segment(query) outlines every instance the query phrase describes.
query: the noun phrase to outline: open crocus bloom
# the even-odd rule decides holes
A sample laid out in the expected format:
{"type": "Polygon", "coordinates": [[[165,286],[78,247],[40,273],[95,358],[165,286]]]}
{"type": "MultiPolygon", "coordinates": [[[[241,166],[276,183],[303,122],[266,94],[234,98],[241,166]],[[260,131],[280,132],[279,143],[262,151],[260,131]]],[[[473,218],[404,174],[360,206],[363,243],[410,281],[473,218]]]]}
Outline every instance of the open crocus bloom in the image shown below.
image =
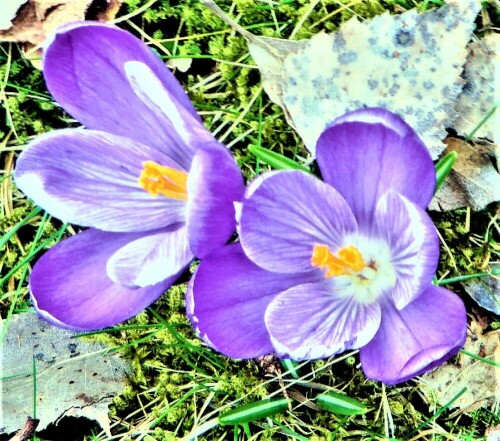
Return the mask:
{"type": "Polygon", "coordinates": [[[57,102],[87,128],[58,130],[42,135],[29,144],[19,157],[15,173],[15,180],[20,189],[52,215],[68,222],[91,228],[53,247],[36,264],[29,279],[33,302],[41,315],[56,324],[73,329],[96,329],[113,325],[136,314],[157,299],[184,270],[195,256],[203,258],[225,243],[235,230],[234,202],[243,198],[244,185],[240,170],[226,147],[217,142],[205,128],[182,87],[158,57],[142,42],[130,34],[113,26],[89,22],[82,22],[59,28],[44,48],[43,67],[47,86],[57,102]]]}
{"type": "Polygon", "coordinates": [[[317,159],[324,181],[299,171],[280,171],[261,176],[250,184],[241,210],[240,231],[241,243],[224,246],[202,262],[190,284],[187,302],[191,321],[204,340],[215,349],[235,358],[257,357],[273,351],[282,357],[300,360],[328,357],[348,349],[359,348],[363,371],[370,378],[393,384],[407,380],[436,366],[454,355],[464,343],[466,332],[466,314],[462,301],[449,291],[431,284],[439,258],[439,243],[436,230],[424,210],[432,197],[435,184],[435,170],[426,148],[407,124],[395,115],[382,109],[362,109],[340,117],[320,136],[317,146],[317,159]]]}

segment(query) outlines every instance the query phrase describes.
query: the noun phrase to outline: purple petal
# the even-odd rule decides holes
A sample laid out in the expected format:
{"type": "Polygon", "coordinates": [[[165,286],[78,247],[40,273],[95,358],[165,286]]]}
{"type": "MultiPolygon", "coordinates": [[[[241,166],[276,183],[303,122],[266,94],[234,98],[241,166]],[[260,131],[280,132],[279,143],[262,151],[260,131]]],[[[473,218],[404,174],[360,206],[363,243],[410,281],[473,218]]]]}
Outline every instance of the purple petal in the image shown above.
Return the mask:
{"type": "Polygon", "coordinates": [[[397,308],[401,309],[420,295],[421,291],[429,286],[435,274],[439,258],[439,240],[436,230],[432,221],[425,211],[394,191],[388,191],[380,200],[377,206],[375,216],[378,232],[387,242],[391,248],[392,262],[397,275],[396,285],[391,294],[397,308]]]}
{"type": "Polygon", "coordinates": [[[184,224],[177,224],[166,229],[137,239],[128,243],[113,254],[108,261],[107,266],[108,277],[116,283],[132,288],[153,285],[184,270],[194,257],[189,248],[187,234],[187,229],[184,224]]]}
{"type": "Polygon", "coordinates": [[[338,190],[351,207],[362,230],[368,230],[373,221],[373,214],[379,199],[387,190],[393,189],[424,209],[433,197],[436,179],[434,166],[426,147],[410,127],[399,117],[382,109],[364,109],[343,116],[321,134],[317,144],[317,159],[324,180],[338,190]]]}
{"type": "Polygon", "coordinates": [[[78,330],[93,330],[115,325],[137,314],[151,304],[174,282],[178,275],[173,276],[156,285],[138,289],[129,289],[112,282],[107,275],[106,266],[109,257],[128,242],[137,238],[139,234],[110,233],[89,229],[59,243],[44,254],[36,263],[31,273],[30,288],[33,302],[38,312],[43,318],[60,327],[78,330]]]}
{"type": "Polygon", "coordinates": [[[382,124],[387,128],[396,132],[399,136],[403,137],[413,132],[413,129],[400,117],[396,114],[383,108],[361,108],[357,110],[349,112],[335,119],[330,126],[336,125],[347,122],[359,122],[371,124],[382,124]]]}
{"type": "Polygon", "coordinates": [[[254,358],[270,353],[273,349],[264,321],[264,314],[267,307],[276,294],[297,284],[311,281],[311,274],[278,274],[266,271],[257,266],[247,258],[239,244],[231,244],[217,250],[202,261],[190,283],[186,299],[186,309],[194,327],[207,344],[230,357],[239,358],[254,358]]]}
{"type": "Polygon", "coordinates": [[[178,169],[178,165],[163,154],[137,142],[107,133],[88,130],[66,129],[47,133],[36,138],[21,154],[17,162],[15,177],[16,183],[21,190],[52,215],[66,222],[97,228],[108,231],[129,232],[156,229],[185,220],[185,201],[172,199],[161,196],[153,196],[139,186],[138,180],[145,161],[149,160],[178,169]]]}
{"type": "Polygon", "coordinates": [[[328,357],[348,349],[358,348],[369,342],[378,330],[380,319],[380,307],[378,303],[366,304],[356,301],[354,297],[337,295],[329,282],[322,281],[293,287],[275,297],[267,309],[265,319],[273,344],[279,356],[299,360],[314,359],[328,357]]]}
{"type": "Polygon", "coordinates": [[[308,271],[311,267],[311,257],[315,244],[326,244],[332,249],[340,248],[343,244],[345,235],[357,232],[357,225],[353,215],[347,204],[335,189],[312,176],[298,171],[282,171],[268,175],[260,180],[260,186],[251,186],[252,192],[249,197],[243,204],[240,228],[241,242],[246,254],[258,265],[270,271],[283,272],[308,271]]]}
{"type": "Polygon", "coordinates": [[[390,303],[382,307],[382,320],[380,328],[373,340],[360,350],[360,358],[363,369],[367,377],[388,384],[395,384],[403,382],[434,368],[443,363],[457,353],[464,344],[467,330],[467,324],[465,307],[459,297],[446,289],[430,286],[415,300],[403,309],[399,310],[390,303]]]}
{"type": "Polygon", "coordinates": [[[199,149],[195,156],[189,173],[188,184],[187,221],[190,248],[197,257],[204,258],[215,249],[224,245],[234,232],[236,228],[236,216],[234,203],[242,200],[244,192],[244,184],[241,172],[229,151],[223,146],[219,144],[212,147],[199,149]]]}
{"type": "Polygon", "coordinates": [[[196,147],[202,143],[214,139],[204,128],[186,93],[162,61],[141,41],[129,33],[111,25],[83,21],[59,28],[45,46],[43,61],[45,79],[50,92],[66,111],[88,128],[105,131],[136,140],[164,152],[188,170],[196,147]]]}

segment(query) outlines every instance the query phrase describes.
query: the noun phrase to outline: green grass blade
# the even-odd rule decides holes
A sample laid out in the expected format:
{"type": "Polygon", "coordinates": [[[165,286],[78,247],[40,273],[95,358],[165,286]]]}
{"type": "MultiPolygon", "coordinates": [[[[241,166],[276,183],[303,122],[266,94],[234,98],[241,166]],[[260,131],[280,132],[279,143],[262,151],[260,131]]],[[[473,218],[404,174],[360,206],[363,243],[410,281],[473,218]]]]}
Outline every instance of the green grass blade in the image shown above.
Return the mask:
{"type": "Polygon", "coordinates": [[[471,139],[478,130],[493,116],[497,109],[499,105],[499,103],[495,103],[493,106],[485,116],[479,123],[469,134],[466,138],[467,141],[470,141],[471,139]]]}
{"type": "Polygon", "coordinates": [[[38,207],[36,207],[23,219],[19,222],[12,228],[2,237],[0,239],[0,248],[7,243],[8,240],[22,227],[28,223],[32,219],[42,211],[42,209],[38,207]]]}
{"type": "Polygon", "coordinates": [[[298,379],[299,377],[298,363],[296,361],[288,359],[282,359],[281,361],[280,359],[282,366],[288,371],[285,373],[289,373],[293,378],[298,379]]]}
{"type": "Polygon", "coordinates": [[[460,282],[472,279],[485,277],[497,275],[500,275],[500,268],[492,268],[491,271],[465,275],[448,278],[443,279],[437,282],[438,286],[460,282]]]}
{"type": "Polygon", "coordinates": [[[359,415],[364,413],[368,410],[364,403],[358,401],[343,394],[333,391],[332,391],[318,395],[315,400],[316,404],[323,409],[327,411],[341,415],[359,415]]]}
{"type": "Polygon", "coordinates": [[[219,416],[219,423],[222,425],[233,425],[244,424],[280,413],[288,409],[288,400],[284,398],[275,400],[267,399],[243,405],[224,413],[219,416]]]}
{"type": "Polygon", "coordinates": [[[266,163],[275,169],[282,170],[300,170],[308,173],[312,173],[308,168],[297,162],[282,155],[259,146],[254,145],[250,145],[248,148],[249,151],[260,160],[266,163]]]}
{"type": "Polygon", "coordinates": [[[438,162],[435,167],[436,169],[436,182],[437,180],[435,192],[441,187],[444,181],[450,173],[458,157],[458,153],[454,151],[448,153],[442,158],[438,162]]]}
{"type": "Polygon", "coordinates": [[[491,365],[496,367],[500,367],[500,363],[495,361],[491,359],[488,359],[472,353],[464,349],[461,349],[460,352],[461,353],[477,360],[491,365]]]}
{"type": "Polygon", "coordinates": [[[467,387],[464,387],[447,403],[442,407],[431,417],[427,419],[421,424],[407,435],[403,438],[406,440],[419,433],[421,429],[425,427],[430,423],[435,420],[444,412],[462,395],[467,391],[467,387]]]}

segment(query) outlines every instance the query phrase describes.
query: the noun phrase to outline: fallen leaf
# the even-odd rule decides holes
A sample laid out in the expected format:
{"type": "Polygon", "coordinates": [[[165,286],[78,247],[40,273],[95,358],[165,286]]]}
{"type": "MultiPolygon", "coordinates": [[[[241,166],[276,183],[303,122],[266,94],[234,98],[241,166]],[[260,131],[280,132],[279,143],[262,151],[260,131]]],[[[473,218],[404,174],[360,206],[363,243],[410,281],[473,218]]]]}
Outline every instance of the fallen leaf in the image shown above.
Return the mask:
{"type": "Polygon", "coordinates": [[[12,27],[12,21],[16,16],[17,12],[22,5],[28,1],[26,0],[12,0],[8,1],[3,1],[0,5],[0,31],[8,29],[12,27]]]}
{"type": "MultiPolygon", "coordinates": [[[[346,112],[366,106],[386,108],[402,116],[417,132],[428,147],[435,160],[445,148],[441,141],[447,136],[446,130],[458,116],[453,109],[464,83],[461,75],[467,54],[466,47],[475,26],[474,22],[481,7],[478,0],[453,0],[443,7],[421,14],[413,10],[392,16],[386,13],[361,23],[354,17],[333,34],[318,33],[309,40],[296,42],[250,37],[248,32],[242,33],[248,41],[250,51],[262,74],[264,87],[273,101],[283,107],[290,124],[295,128],[310,152],[314,155],[317,138],[331,121],[346,112]]],[[[211,1],[204,2],[220,15],[220,9],[214,8],[211,1]]],[[[231,22],[240,33],[240,27],[231,22]]]]}
{"type": "Polygon", "coordinates": [[[286,85],[282,80],[286,74],[284,67],[284,61],[290,55],[295,54],[307,45],[307,40],[296,41],[286,40],[268,37],[256,37],[251,34],[251,38],[247,36],[250,54],[258,66],[261,74],[263,86],[272,101],[279,105],[283,110],[288,121],[297,131],[296,127],[284,101],[284,96],[286,92],[286,85]]]}
{"type": "MultiPolygon", "coordinates": [[[[491,277],[482,278],[477,280],[472,280],[462,283],[466,292],[475,300],[478,305],[489,311],[490,311],[497,315],[500,315],[500,277],[491,276],[491,277]]],[[[495,269],[500,269],[500,264],[496,263],[490,264],[492,270],[495,269]]]]}
{"type": "Polygon", "coordinates": [[[258,66],[261,76],[262,85],[273,102],[277,104],[282,108],[289,123],[295,128],[291,117],[287,110],[283,97],[284,93],[284,85],[283,78],[285,77],[284,64],[285,59],[307,45],[308,40],[302,40],[298,41],[281,39],[277,38],[256,36],[248,31],[233,20],[226,14],[222,10],[213,0],[202,0],[205,5],[209,8],[224,21],[243,36],[247,41],[250,53],[252,57],[258,66]]]}
{"type": "Polygon", "coordinates": [[[486,436],[486,441],[500,441],[500,425],[499,425],[487,429],[485,434],[486,436]]]}
{"type": "Polygon", "coordinates": [[[169,68],[173,70],[177,70],[183,73],[187,72],[191,67],[193,59],[191,58],[169,58],[171,59],[167,60],[166,64],[169,68]]]}
{"type": "Polygon", "coordinates": [[[430,210],[450,210],[466,206],[470,207],[475,210],[482,210],[489,204],[500,200],[500,176],[493,164],[490,156],[497,157],[500,147],[477,144],[471,144],[455,138],[449,138],[445,141],[447,145],[445,154],[451,151],[456,151],[459,155],[452,171],[434,197],[429,207],[430,210]]]}
{"type": "MultiPolygon", "coordinates": [[[[431,407],[445,405],[465,387],[466,391],[452,403],[451,408],[458,408],[467,413],[471,412],[480,408],[490,408],[500,401],[500,380],[498,367],[464,354],[459,354],[457,363],[444,365],[420,378],[420,387],[431,407]]],[[[483,334],[483,330],[479,324],[473,320],[470,326],[470,332],[467,338],[464,349],[469,352],[497,363],[500,363],[500,330],[496,330],[483,334]]]]}
{"type": "Polygon", "coordinates": [[[10,440],[8,441],[26,441],[30,439],[34,433],[39,423],[39,420],[35,419],[32,418],[28,416],[25,425],[14,437],[10,438],[10,440]]]}
{"type": "Polygon", "coordinates": [[[40,58],[41,54],[40,47],[50,33],[58,27],[67,23],[93,18],[102,21],[108,21],[115,17],[123,0],[28,0],[24,6],[17,11],[17,15],[12,21],[12,26],[4,29],[0,27],[0,41],[11,42],[24,42],[24,55],[31,60],[36,67],[41,68],[40,58]],[[92,13],[92,17],[88,17],[88,13],[92,13]]]}
{"type": "MultiPolygon", "coordinates": [[[[471,42],[468,46],[468,55],[464,73],[466,83],[455,107],[459,114],[458,119],[452,124],[459,135],[467,136],[475,129],[488,114],[498,99],[498,90],[500,90],[500,78],[497,74],[500,70],[500,35],[495,33],[487,34],[482,40],[471,42]]],[[[498,144],[500,140],[500,125],[497,117],[492,116],[474,133],[474,139],[487,138],[498,144]]]]}
{"type": "Polygon", "coordinates": [[[36,411],[40,422],[37,430],[42,430],[66,416],[84,417],[95,421],[111,436],[108,415],[108,407],[112,400],[124,387],[128,365],[116,355],[105,355],[106,346],[72,338],[73,333],[57,328],[38,318],[35,313],[22,313],[14,316],[10,322],[2,349],[3,360],[0,387],[0,392],[4,414],[0,424],[0,434],[14,432],[24,426],[27,415],[33,415],[33,393],[34,389],[33,362],[36,362],[36,411]]]}

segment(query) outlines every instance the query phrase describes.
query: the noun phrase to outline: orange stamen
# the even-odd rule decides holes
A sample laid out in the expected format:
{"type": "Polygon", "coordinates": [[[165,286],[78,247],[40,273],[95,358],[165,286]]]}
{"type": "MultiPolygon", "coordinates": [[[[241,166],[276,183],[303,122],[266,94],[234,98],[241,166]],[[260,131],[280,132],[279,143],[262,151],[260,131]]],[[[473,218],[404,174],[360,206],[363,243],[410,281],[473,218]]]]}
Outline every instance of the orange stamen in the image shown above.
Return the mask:
{"type": "Polygon", "coordinates": [[[351,275],[359,273],[366,265],[360,251],[352,245],[346,246],[337,251],[337,256],[333,255],[333,254],[327,245],[321,244],[316,244],[313,249],[311,260],[312,265],[327,270],[325,274],[326,278],[343,275],[351,275]]]}
{"type": "Polygon", "coordinates": [[[187,180],[188,174],[182,171],[160,165],[152,161],[147,161],[143,163],[143,169],[139,178],[139,185],[145,190],[153,196],[161,194],[169,198],[187,201],[187,180]]]}

